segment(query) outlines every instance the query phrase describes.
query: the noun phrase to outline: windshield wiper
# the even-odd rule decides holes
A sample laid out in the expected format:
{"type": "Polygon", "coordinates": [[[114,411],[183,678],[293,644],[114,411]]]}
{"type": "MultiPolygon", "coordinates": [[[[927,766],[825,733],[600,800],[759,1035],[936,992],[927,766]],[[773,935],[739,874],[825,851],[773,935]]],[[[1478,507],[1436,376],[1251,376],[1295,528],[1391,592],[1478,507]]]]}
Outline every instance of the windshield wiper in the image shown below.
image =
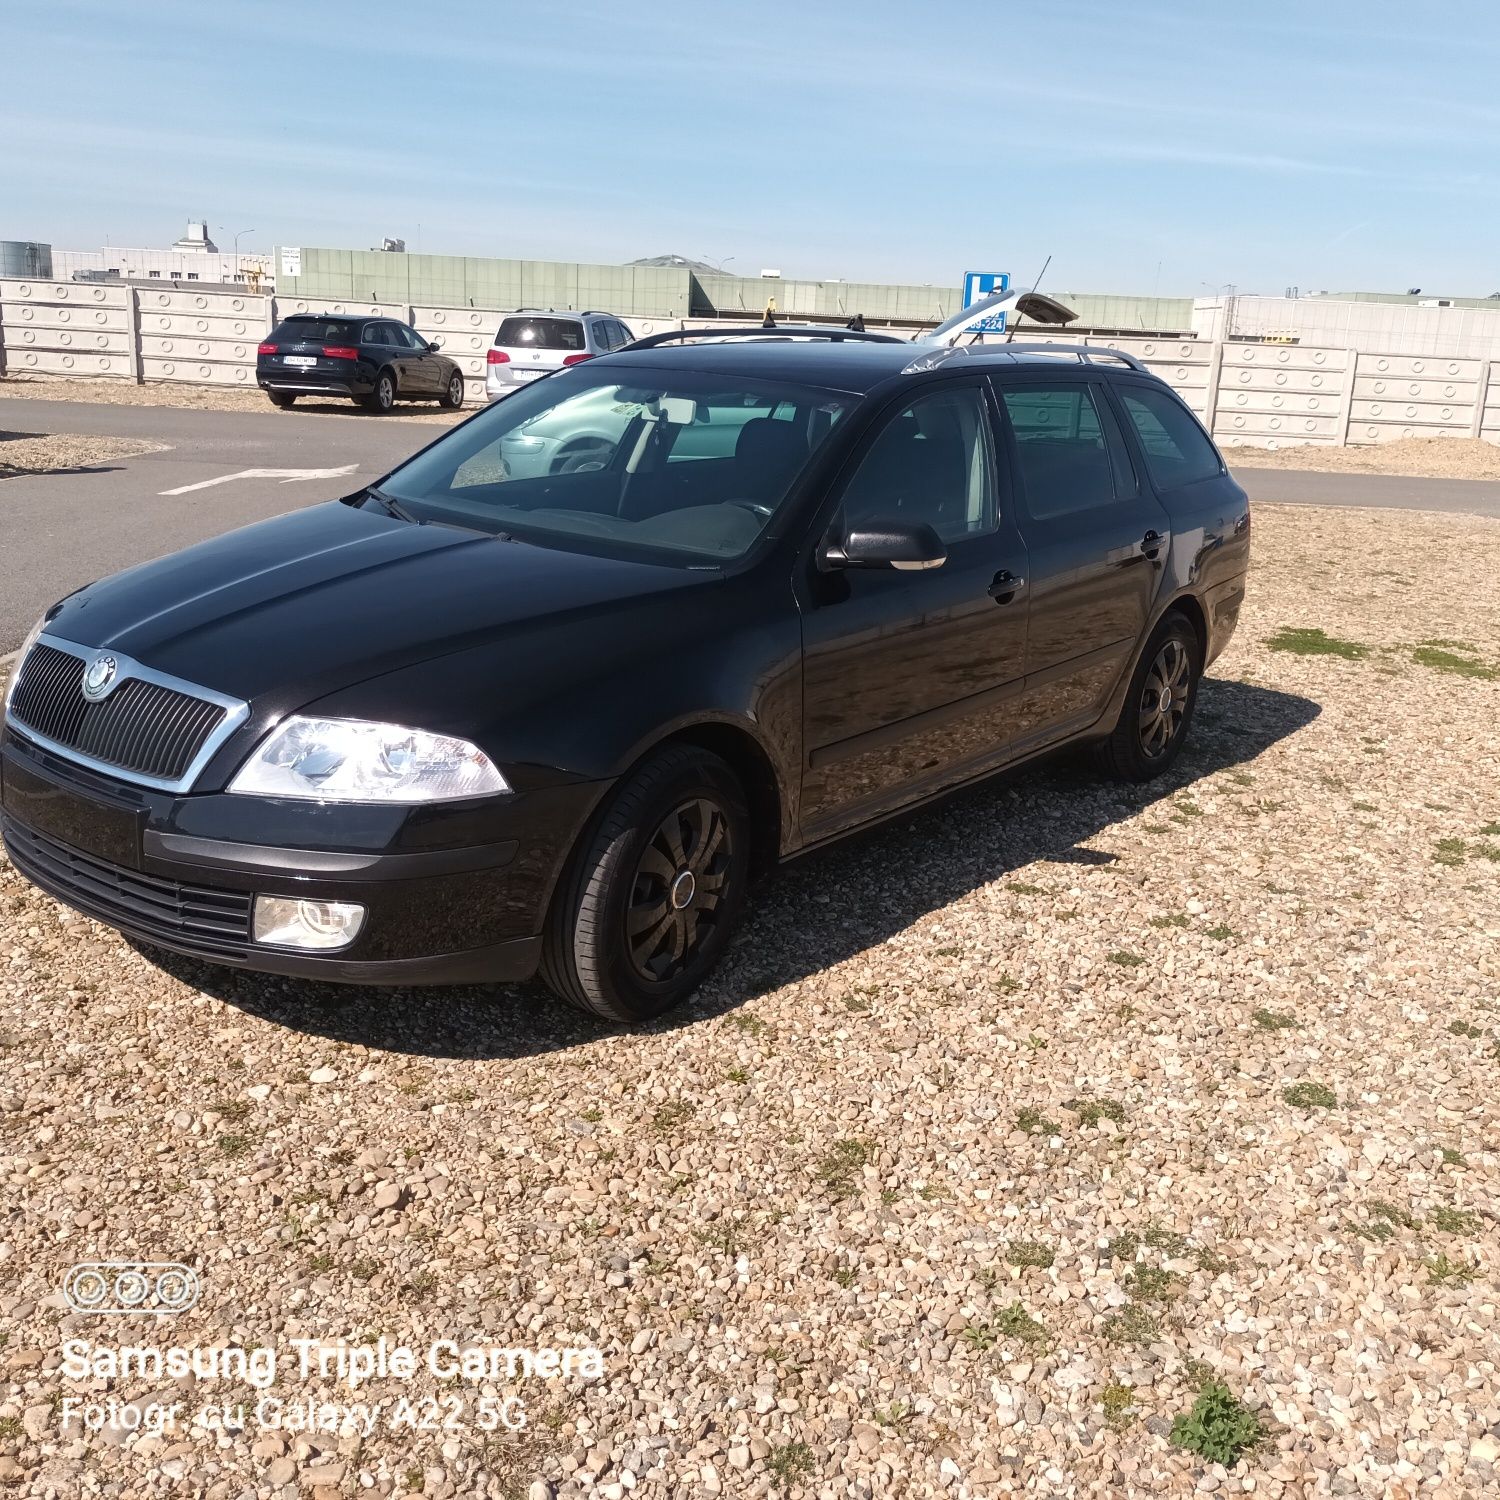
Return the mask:
{"type": "Polygon", "coordinates": [[[414,524],[424,524],[399,502],[375,486],[368,486],[365,493],[375,499],[386,508],[389,514],[395,518],[414,524]]]}

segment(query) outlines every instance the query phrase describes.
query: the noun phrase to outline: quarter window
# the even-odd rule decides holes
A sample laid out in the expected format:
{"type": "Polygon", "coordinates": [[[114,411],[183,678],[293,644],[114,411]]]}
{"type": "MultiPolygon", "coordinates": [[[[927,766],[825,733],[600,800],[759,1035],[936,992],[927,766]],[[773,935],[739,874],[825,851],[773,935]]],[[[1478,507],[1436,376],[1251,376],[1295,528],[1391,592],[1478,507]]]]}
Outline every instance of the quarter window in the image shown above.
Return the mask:
{"type": "Polygon", "coordinates": [[[862,460],[843,497],[845,529],[877,520],[929,523],[944,541],[951,543],[992,532],[997,526],[992,459],[987,435],[988,416],[981,391],[976,387],[963,387],[929,393],[908,405],[885,425],[862,460]]]}
{"type": "Polygon", "coordinates": [[[1000,392],[1016,442],[1020,474],[1025,489],[1027,509],[1034,519],[1042,520],[1113,504],[1117,495],[1114,465],[1094,391],[1087,383],[1050,382],[1031,386],[1003,386],[1000,392]]]}
{"type": "Polygon", "coordinates": [[[1140,441],[1148,470],[1158,489],[1167,490],[1217,476],[1223,470],[1219,455],[1195,419],[1175,398],[1165,392],[1147,387],[1121,385],[1118,389],[1126,414],[1140,441]]]}

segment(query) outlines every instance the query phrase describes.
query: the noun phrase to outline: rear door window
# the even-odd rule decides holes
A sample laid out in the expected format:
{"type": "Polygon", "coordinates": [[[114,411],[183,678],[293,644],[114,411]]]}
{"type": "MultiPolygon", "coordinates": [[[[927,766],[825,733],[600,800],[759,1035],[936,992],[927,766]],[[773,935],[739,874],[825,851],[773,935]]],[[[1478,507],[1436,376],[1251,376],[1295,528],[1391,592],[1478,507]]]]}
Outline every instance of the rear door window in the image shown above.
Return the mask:
{"type": "Polygon", "coordinates": [[[1150,476],[1159,490],[1173,489],[1219,475],[1223,471],[1219,455],[1193,415],[1169,393],[1144,386],[1121,384],[1117,388],[1126,416],[1137,435],[1150,476]]]}
{"type": "Polygon", "coordinates": [[[1107,414],[1102,418],[1097,396],[1090,382],[1055,382],[1001,385],[998,391],[1015,440],[1018,465],[1030,516],[1042,520],[1110,505],[1132,486],[1123,475],[1117,484],[1117,461],[1106,435],[1107,414]]]}
{"type": "Polygon", "coordinates": [[[496,339],[496,346],[567,351],[582,351],[585,347],[583,325],[577,320],[529,316],[511,316],[502,321],[496,339]]]}

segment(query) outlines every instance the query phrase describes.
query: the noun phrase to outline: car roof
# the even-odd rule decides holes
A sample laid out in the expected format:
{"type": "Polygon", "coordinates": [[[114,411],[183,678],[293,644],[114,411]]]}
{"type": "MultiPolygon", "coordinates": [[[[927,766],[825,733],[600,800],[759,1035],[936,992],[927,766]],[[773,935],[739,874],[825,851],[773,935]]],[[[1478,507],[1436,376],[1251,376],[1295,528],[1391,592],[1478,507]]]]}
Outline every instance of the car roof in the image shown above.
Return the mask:
{"type": "Polygon", "coordinates": [[[1062,357],[1077,353],[1074,345],[1056,345],[1056,354],[1030,347],[994,344],[940,349],[918,343],[769,337],[765,340],[738,338],[732,343],[695,342],[684,345],[660,345],[633,352],[630,348],[603,357],[611,368],[626,366],[783,380],[862,395],[903,374],[915,377],[941,368],[946,374],[1025,368],[1030,372],[1050,371],[1110,378],[1131,372],[1128,367],[1070,361],[1062,357]]]}
{"type": "Polygon", "coordinates": [[[350,322],[355,323],[382,321],[404,322],[405,320],[392,314],[375,314],[299,312],[286,315],[281,321],[282,323],[305,320],[350,322]]]}

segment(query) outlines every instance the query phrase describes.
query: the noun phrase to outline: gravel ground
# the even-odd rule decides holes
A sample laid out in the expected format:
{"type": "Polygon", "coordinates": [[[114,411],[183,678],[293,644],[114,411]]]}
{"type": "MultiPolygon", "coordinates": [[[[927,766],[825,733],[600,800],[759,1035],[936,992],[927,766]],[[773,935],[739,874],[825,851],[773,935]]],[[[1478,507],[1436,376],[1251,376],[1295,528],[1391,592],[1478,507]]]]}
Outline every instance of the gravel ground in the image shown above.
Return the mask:
{"type": "Polygon", "coordinates": [[[0,431],[0,479],[36,474],[90,469],[105,464],[110,460],[163,450],[166,445],[148,441],[111,437],[0,431]]]}
{"type": "Polygon", "coordinates": [[[1500,445],[1478,439],[1458,438],[1409,438],[1363,447],[1338,447],[1304,443],[1272,450],[1246,445],[1225,448],[1233,465],[1258,468],[1285,468],[1329,472],[1349,472],[1406,476],[1490,480],[1500,479],[1500,445]]]}
{"type": "Polygon", "coordinates": [[[1500,528],[1471,517],[1258,507],[1258,569],[1238,638],[1205,685],[1191,749],[1163,785],[1119,790],[1066,763],[992,785],[793,866],[770,880],[730,964],[688,1013],[629,1035],[559,1012],[541,991],[390,993],[324,990],[151,958],[0,871],[0,1328],[0,1478],[25,1495],[685,1496],[1334,1495],[1471,1499],[1498,1494],[1500,885],[1500,528]],[[262,1430],[244,1381],[99,1381],[99,1396],[248,1404],[227,1430],[60,1430],[63,1337],[277,1349],[276,1398],[386,1402],[372,1433],[262,1430]],[[424,1350],[435,1339],[602,1350],[602,1379],[300,1381],[292,1338],[376,1340],[424,1350]],[[175,1319],[67,1316],[57,1289],[75,1260],[188,1259],[203,1278],[199,1306],[175,1319]],[[1227,1468],[1181,1447],[1173,1423],[1201,1399],[1222,1430],[1259,1441],[1227,1468]],[[436,1393],[467,1401],[458,1426],[417,1431],[386,1424],[400,1397],[436,1393]],[[519,1390],[530,1420],[521,1436],[475,1430],[477,1401],[519,1390]]]}
{"type": "MultiPolygon", "coordinates": [[[[267,412],[273,410],[267,398],[258,390],[157,382],[136,385],[118,381],[0,377],[0,397],[124,405],[166,407],[223,411],[267,412]]],[[[448,425],[474,412],[470,402],[456,414],[439,410],[434,404],[398,405],[393,413],[378,420],[405,420],[448,425]]],[[[303,398],[293,408],[298,413],[360,417],[371,415],[347,400],[314,401],[303,398]]]]}

